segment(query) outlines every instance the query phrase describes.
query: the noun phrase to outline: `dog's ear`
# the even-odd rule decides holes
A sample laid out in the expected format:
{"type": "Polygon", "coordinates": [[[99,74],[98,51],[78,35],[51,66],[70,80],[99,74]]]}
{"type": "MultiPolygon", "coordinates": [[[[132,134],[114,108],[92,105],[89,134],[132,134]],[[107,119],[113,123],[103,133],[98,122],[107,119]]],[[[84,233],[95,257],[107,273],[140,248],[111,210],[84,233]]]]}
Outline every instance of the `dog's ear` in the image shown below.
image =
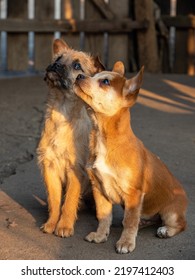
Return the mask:
{"type": "Polygon", "coordinates": [[[123,98],[124,96],[126,106],[129,107],[133,106],[137,98],[142,82],[143,78],[144,67],[143,65],[141,69],[136,76],[128,80],[126,80],[123,90],[123,98]]]}
{"type": "Polygon", "coordinates": [[[117,73],[123,76],[124,76],[125,70],[125,68],[123,62],[119,61],[117,61],[114,65],[112,71],[117,73]]]}
{"type": "Polygon", "coordinates": [[[55,41],[54,39],[53,46],[53,53],[54,57],[55,55],[59,55],[66,51],[66,50],[70,49],[68,45],[61,39],[56,39],[55,41]]]}
{"type": "Polygon", "coordinates": [[[105,70],[105,68],[100,59],[98,55],[94,57],[93,56],[94,61],[94,65],[97,70],[97,73],[105,70]]]}

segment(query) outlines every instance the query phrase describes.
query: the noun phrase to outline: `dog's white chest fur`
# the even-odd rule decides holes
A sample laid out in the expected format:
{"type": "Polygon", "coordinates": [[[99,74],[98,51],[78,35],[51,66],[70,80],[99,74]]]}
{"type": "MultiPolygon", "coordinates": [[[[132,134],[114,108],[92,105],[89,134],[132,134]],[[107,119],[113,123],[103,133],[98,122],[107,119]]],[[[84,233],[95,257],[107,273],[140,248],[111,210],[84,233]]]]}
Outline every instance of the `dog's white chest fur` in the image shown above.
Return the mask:
{"type": "Polygon", "coordinates": [[[97,155],[96,160],[94,163],[93,168],[95,168],[103,175],[112,177],[114,180],[115,174],[112,169],[106,162],[106,156],[107,152],[105,146],[102,141],[98,141],[97,145],[96,146],[97,155]]]}
{"type": "Polygon", "coordinates": [[[101,183],[101,190],[104,194],[104,195],[115,203],[119,203],[121,202],[120,193],[121,192],[119,184],[119,179],[117,174],[113,167],[106,162],[107,152],[107,150],[105,146],[101,137],[97,137],[96,150],[96,159],[93,165],[93,169],[96,175],[101,183]]]}

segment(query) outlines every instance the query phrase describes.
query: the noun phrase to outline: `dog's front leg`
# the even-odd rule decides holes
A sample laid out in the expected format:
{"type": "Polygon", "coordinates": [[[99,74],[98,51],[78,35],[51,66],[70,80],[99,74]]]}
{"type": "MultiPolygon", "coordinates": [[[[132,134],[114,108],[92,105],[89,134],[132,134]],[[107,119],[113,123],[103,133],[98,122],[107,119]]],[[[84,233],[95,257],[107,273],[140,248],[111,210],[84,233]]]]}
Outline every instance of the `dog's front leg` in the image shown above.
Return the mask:
{"type": "Polygon", "coordinates": [[[124,228],[122,234],[120,238],[116,244],[116,249],[117,253],[119,253],[123,254],[131,252],[135,249],[136,243],[136,239],[138,228],[139,223],[142,204],[142,197],[140,193],[140,191],[132,190],[130,197],[128,194],[128,198],[125,201],[125,209],[123,222],[123,226],[124,228]]]}
{"type": "Polygon", "coordinates": [[[42,228],[43,232],[49,233],[53,233],[56,227],[57,223],[59,219],[60,213],[61,198],[62,186],[61,181],[59,175],[55,166],[51,167],[50,168],[46,162],[43,167],[43,174],[46,187],[47,191],[48,207],[49,213],[49,217],[46,223],[42,225],[41,230],[42,228]]]}
{"type": "Polygon", "coordinates": [[[102,194],[97,187],[98,182],[96,182],[96,186],[95,187],[94,184],[94,180],[92,181],[93,185],[93,193],[96,205],[96,214],[99,224],[96,232],[92,232],[88,234],[85,238],[85,240],[90,242],[101,243],[107,241],[110,231],[110,226],[112,222],[112,203],[107,200],[102,194]]]}
{"type": "Polygon", "coordinates": [[[74,225],[77,218],[77,214],[81,192],[81,179],[79,175],[79,171],[77,171],[73,168],[70,168],[67,173],[67,178],[66,193],[64,203],[62,207],[60,220],[59,221],[56,228],[55,233],[57,235],[61,237],[69,237],[73,235],[74,233],[74,225]]]}

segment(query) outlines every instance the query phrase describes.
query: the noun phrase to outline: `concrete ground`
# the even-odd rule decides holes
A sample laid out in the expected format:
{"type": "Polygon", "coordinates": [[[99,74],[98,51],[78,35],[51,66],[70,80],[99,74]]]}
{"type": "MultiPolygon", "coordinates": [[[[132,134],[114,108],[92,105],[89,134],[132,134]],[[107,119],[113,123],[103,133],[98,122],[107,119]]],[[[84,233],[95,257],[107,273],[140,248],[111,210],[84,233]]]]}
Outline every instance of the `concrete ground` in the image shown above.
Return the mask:
{"type": "Polygon", "coordinates": [[[97,224],[94,213],[86,210],[80,213],[75,229],[75,233],[73,237],[65,239],[42,233],[39,228],[47,218],[47,209],[45,189],[36,162],[35,150],[39,139],[42,125],[47,92],[47,88],[41,76],[10,78],[0,80],[0,174],[1,181],[0,190],[0,259],[25,259],[46,259],[75,259],[105,259],[136,260],[141,259],[150,260],[171,259],[169,260],[195,259],[195,130],[195,78],[183,75],[152,75],[146,74],[144,79],[143,88],[136,104],[132,111],[132,125],[135,133],[145,144],[151,150],[159,156],[182,183],[189,198],[189,205],[187,215],[188,227],[186,231],[172,238],[164,240],[156,237],[156,226],[152,226],[139,231],[137,238],[137,247],[131,254],[121,255],[115,253],[114,246],[120,235],[122,230],[121,224],[123,213],[120,206],[115,207],[113,223],[108,241],[103,244],[93,244],[87,243],[83,239],[88,233],[96,228],[97,224]]]}

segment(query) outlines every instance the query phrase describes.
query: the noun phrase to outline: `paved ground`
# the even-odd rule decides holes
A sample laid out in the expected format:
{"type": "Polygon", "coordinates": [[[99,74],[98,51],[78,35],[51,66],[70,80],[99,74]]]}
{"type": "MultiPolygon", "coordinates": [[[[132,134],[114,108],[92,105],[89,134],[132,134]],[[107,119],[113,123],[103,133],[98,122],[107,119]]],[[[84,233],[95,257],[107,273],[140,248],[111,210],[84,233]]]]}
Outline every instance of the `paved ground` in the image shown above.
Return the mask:
{"type": "Polygon", "coordinates": [[[189,206],[187,215],[188,229],[183,233],[171,239],[162,240],[155,237],[156,227],[150,227],[139,231],[137,239],[137,246],[133,254],[123,255],[115,254],[114,245],[119,238],[122,228],[121,223],[123,214],[120,207],[114,207],[114,218],[110,236],[108,242],[99,245],[87,243],[83,239],[86,234],[95,229],[97,224],[94,213],[84,211],[79,214],[74,236],[66,240],[52,235],[44,234],[38,229],[47,218],[47,210],[45,190],[36,163],[35,150],[40,134],[47,91],[46,86],[41,76],[33,77],[0,79],[0,175],[1,179],[0,192],[0,259],[108,259],[195,259],[195,127],[195,77],[172,75],[163,76],[146,74],[142,90],[137,104],[132,111],[132,125],[137,136],[142,139],[146,146],[161,157],[178,179],[182,182],[189,197],[189,206]]]}

